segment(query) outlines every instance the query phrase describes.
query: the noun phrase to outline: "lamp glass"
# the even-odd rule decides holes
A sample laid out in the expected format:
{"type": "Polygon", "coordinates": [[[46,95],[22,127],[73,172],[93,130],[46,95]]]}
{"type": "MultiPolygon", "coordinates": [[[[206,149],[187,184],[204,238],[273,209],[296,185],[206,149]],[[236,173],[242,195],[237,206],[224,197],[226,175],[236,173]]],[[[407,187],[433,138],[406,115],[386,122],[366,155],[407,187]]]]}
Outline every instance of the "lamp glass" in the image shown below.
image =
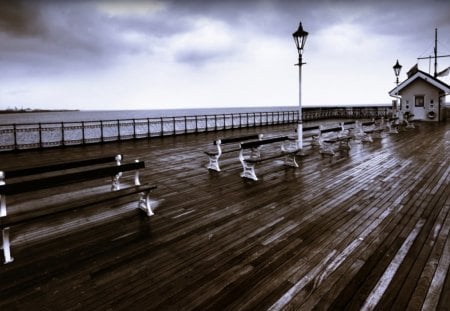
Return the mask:
{"type": "Polygon", "coordinates": [[[393,67],[395,74],[398,77],[399,76],[402,66],[399,64],[398,59],[396,63],[393,67]]]}
{"type": "Polygon", "coordinates": [[[300,55],[302,53],[306,40],[308,36],[308,32],[305,31],[302,26],[302,23],[300,22],[298,29],[292,34],[298,51],[300,55]]]}

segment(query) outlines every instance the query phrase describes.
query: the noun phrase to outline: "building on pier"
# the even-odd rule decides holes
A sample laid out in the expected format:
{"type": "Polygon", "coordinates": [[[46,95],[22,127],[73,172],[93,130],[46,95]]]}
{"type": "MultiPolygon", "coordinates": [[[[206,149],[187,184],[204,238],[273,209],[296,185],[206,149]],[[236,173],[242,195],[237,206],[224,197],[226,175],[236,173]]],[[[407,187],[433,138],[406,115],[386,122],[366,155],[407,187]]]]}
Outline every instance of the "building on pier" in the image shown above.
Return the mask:
{"type": "Polygon", "coordinates": [[[389,92],[389,95],[396,98],[399,102],[398,108],[400,120],[406,115],[414,115],[414,120],[428,121],[432,121],[436,122],[445,120],[445,101],[446,95],[450,94],[450,86],[442,81],[418,69],[416,64],[408,73],[407,79],[397,85],[394,89],[389,92]]]}

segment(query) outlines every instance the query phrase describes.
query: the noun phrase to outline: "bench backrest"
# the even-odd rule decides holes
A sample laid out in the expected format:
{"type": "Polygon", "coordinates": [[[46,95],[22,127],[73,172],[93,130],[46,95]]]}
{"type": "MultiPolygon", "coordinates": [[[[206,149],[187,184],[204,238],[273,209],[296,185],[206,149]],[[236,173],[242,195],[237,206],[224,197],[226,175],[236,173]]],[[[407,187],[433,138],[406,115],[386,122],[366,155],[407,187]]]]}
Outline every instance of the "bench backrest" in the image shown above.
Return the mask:
{"type": "Polygon", "coordinates": [[[321,129],[321,134],[333,132],[338,132],[342,131],[342,127],[340,126],[336,127],[334,127],[325,129],[321,129]]]}
{"type": "Polygon", "coordinates": [[[346,121],[341,123],[343,131],[344,130],[348,130],[355,129],[356,127],[356,122],[354,121],[346,121]]]}
{"type": "Polygon", "coordinates": [[[319,125],[315,126],[303,127],[303,131],[305,132],[308,131],[319,130],[320,128],[320,126],[319,125]]]}
{"type": "Polygon", "coordinates": [[[104,164],[112,162],[116,162],[119,166],[124,157],[120,154],[117,155],[105,157],[88,159],[70,162],[62,163],[47,165],[15,170],[3,171],[3,178],[11,178],[22,177],[53,172],[87,166],[100,164],[104,164]]]}
{"type": "Polygon", "coordinates": [[[37,190],[47,189],[49,188],[81,182],[108,177],[112,177],[122,172],[130,171],[145,168],[145,163],[138,160],[137,162],[125,164],[118,166],[105,167],[70,173],[47,177],[41,178],[38,180],[29,180],[13,183],[0,185],[0,193],[7,195],[17,194],[37,190]]]}
{"type": "Polygon", "coordinates": [[[245,149],[256,148],[263,145],[270,144],[278,142],[282,142],[288,140],[292,140],[287,136],[280,136],[282,137],[278,137],[263,139],[256,141],[247,142],[243,143],[240,144],[241,149],[245,149]]]}
{"type": "Polygon", "coordinates": [[[257,140],[261,138],[262,136],[262,134],[251,134],[253,135],[249,135],[237,137],[230,137],[217,140],[213,142],[215,146],[216,145],[218,144],[218,141],[220,141],[220,144],[240,143],[241,142],[251,140],[257,140]]]}
{"type": "Polygon", "coordinates": [[[375,124],[375,122],[373,121],[370,121],[366,122],[362,122],[361,125],[364,126],[370,126],[375,124]]]}

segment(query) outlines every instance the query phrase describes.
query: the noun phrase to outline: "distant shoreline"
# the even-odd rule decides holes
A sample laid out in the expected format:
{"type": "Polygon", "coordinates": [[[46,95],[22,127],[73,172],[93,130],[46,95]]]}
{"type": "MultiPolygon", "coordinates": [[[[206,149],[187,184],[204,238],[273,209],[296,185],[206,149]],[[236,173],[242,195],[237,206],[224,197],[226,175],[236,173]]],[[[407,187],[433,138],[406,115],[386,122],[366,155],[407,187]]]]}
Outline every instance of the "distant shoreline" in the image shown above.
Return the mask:
{"type": "Polygon", "coordinates": [[[67,109],[59,109],[55,110],[43,109],[22,109],[18,110],[0,110],[0,114],[6,114],[25,113],[39,113],[58,112],[72,112],[81,111],[76,109],[71,110],[67,109]]]}

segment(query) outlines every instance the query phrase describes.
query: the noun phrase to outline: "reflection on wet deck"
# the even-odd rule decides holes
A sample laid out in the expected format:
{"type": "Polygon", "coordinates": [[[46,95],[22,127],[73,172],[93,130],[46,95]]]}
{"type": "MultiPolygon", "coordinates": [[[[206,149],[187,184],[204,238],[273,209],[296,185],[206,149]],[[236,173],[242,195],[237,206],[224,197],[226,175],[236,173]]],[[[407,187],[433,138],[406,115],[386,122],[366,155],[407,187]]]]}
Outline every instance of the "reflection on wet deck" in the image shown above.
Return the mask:
{"type": "MultiPolygon", "coordinates": [[[[3,169],[50,163],[59,159],[67,160],[121,153],[130,161],[136,158],[145,161],[147,167],[141,176],[141,180],[155,182],[158,186],[152,196],[160,202],[155,216],[149,219],[135,209],[135,202],[122,201],[113,206],[98,206],[24,226],[11,233],[15,262],[0,267],[0,308],[4,310],[73,309],[180,310],[198,309],[265,310],[354,309],[439,310],[449,309],[450,275],[450,188],[449,184],[450,123],[436,124],[418,123],[416,128],[387,136],[372,143],[352,143],[349,157],[344,157],[331,164],[320,156],[317,147],[307,149],[308,156],[299,158],[300,168],[284,168],[281,160],[268,161],[257,167],[259,182],[240,179],[241,166],[231,155],[221,163],[222,172],[207,172],[207,159],[202,150],[218,135],[232,136],[260,132],[266,136],[293,133],[292,125],[275,126],[96,145],[0,154],[3,169]]],[[[81,187],[73,190],[83,192],[81,187]]]]}

